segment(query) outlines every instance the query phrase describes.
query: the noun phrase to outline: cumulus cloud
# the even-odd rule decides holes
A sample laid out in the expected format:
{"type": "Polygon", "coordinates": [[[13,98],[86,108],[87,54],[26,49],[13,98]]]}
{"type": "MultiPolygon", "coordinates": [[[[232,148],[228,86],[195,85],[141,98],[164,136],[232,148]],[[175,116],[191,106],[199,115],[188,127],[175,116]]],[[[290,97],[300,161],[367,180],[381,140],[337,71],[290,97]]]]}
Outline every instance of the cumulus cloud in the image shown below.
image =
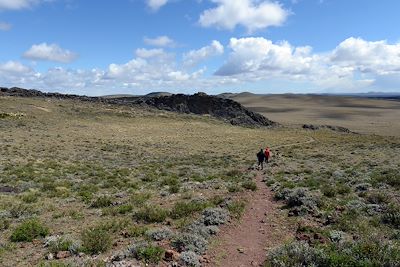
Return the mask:
{"type": "Polygon", "coordinates": [[[73,61],[77,58],[77,54],[68,50],[64,49],[60,47],[56,44],[52,44],[42,43],[41,44],[33,45],[29,50],[24,53],[24,58],[35,60],[51,61],[63,63],[69,63],[73,61]]]}
{"type": "Polygon", "coordinates": [[[215,40],[209,45],[201,48],[197,50],[192,50],[185,54],[183,56],[184,65],[188,67],[192,67],[205,60],[211,57],[220,55],[224,53],[224,46],[218,41],[215,40]]]}
{"type": "Polygon", "coordinates": [[[285,41],[276,43],[264,38],[231,38],[229,46],[231,52],[226,62],[217,70],[216,75],[226,77],[235,77],[241,80],[255,82],[260,80],[279,79],[289,81],[308,81],[321,88],[336,88],[352,90],[356,88],[366,88],[376,84],[379,80],[382,85],[385,77],[392,77],[400,74],[400,44],[389,44],[385,41],[369,41],[352,37],[345,40],[332,50],[324,53],[313,53],[312,48],[308,46],[294,47],[285,41]]]}
{"type": "Polygon", "coordinates": [[[270,76],[290,76],[294,77],[299,76],[308,75],[318,62],[321,59],[316,55],[312,55],[312,48],[307,46],[301,47],[293,47],[287,42],[283,42],[275,44],[271,41],[262,37],[258,38],[252,38],[242,38],[241,39],[233,38],[230,41],[229,47],[232,51],[228,60],[216,73],[217,75],[224,76],[228,76],[246,73],[252,75],[257,75],[264,72],[270,76]]]}
{"type": "Polygon", "coordinates": [[[16,10],[28,8],[32,7],[34,5],[38,4],[42,2],[47,2],[51,0],[0,0],[0,10],[16,10]]]}
{"type": "Polygon", "coordinates": [[[13,74],[20,74],[29,73],[31,72],[31,68],[28,67],[19,62],[15,61],[9,61],[1,64],[0,62],[0,72],[4,73],[13,74]]]}
{"type": "Polygon", "coordinates": [[[8,23],[4,22],[0,22],[0,31],[7,31],[11,29],[12,27],[12,25],[8,23]]]}
{"type": "Polygon", "coordinates": [[[168,3],[168,0],[146,0],[147,5],[154,11],[156,11],[160,9],[160,8],[168,3]]]}
{"type": "Polygon", "coordinates": [[[264,29],[271,26],[280,26],[285,22],[289,14],[289,12],[282,7],[282,5],[277,2],[253,0],[209,0],[217,5],[217,7],[206,10],[200,15],[199,22],[203,27],[214,27],[231,30],[240,25],[246,28],[249,32],[253,32],[257,30],[264,29]]]}
{"type": "Polygon", "coordinates": [[[153,38],[144,37],[144,40],[145,44],[153,46],[162,47],[171,47],[175,46],[175,41],[170,38],[167,36],[161,36],[153,38]]]}
{"type": "Polygon", "coordinates": [[[385,41],[368,42],[360,38],[356,38],[352,37],[347,39],[338,45],[331,55],[331,61],[339,66],[353,68],[363,73],[391,74],[400,72],[400,44],[389,44],[385,41]]]}
{"type": "Polygon", "coordinates": [[[358,38],[349,38],[330,50],[322,53],[315,53],[310,46],[302,46],[296,47],[285,41],[279,42],[273,42],[265,38],[252,38],[232,38],[226,48],[218,41],[214,41],[205,47],[182,54],[183,61],[178,60],[175,54],[166,52],[162,48],[150,49],[141,48],[135,51],[135,56],[127,62],[110,64],[106,69],[78,70],[56,67],[44,72],[38,72],[28,66],[16,61],[10,61],[0,64],[0,79],[3,86],[18,86],[94,95],[111,93],[107,90],[139,93],[158,90],[181,91],[202,90],[224,88],[233,89],[248,84],[258,83],[267,84],[276,84],[283,85],[282,90],[309,87],[319,91],[325,90],[334,91],[398,90],[400,73],[400,44],[390,44],[386,41],[368,41],[358,38]],[[225,49],[229,52],[226,62],[222,65],[214,75],[208,75],[205,68],[193,68],[200,62],[210,57],[222,54],[225,49]]]}

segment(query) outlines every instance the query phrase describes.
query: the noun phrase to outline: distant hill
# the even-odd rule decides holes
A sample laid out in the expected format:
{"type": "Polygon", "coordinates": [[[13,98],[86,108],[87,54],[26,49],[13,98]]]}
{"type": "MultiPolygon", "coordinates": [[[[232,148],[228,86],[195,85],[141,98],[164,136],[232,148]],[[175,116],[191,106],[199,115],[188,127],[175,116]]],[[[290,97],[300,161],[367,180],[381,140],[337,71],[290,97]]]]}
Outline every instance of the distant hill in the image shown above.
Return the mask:
{"type": "Polygon", "coordinates": [[[150,93],[144,96],[147,97],[155,97],[166,96],[170,96],[174,94],[167,92],[153,92],[151,93],[150,93]]]}

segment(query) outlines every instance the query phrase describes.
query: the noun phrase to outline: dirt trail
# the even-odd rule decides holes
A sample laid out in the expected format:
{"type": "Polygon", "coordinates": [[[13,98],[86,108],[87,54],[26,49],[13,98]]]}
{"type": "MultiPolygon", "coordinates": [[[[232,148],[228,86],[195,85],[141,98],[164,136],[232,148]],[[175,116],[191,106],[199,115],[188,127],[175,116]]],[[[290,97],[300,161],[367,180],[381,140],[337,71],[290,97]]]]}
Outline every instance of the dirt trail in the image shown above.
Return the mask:
{"type": "Polygon", "coordinates": [[[209,254],[211,258],[211,263],[204,265],[209,267],[213,266],[228,267],[262,266],[266,258],[267,251],[272,248],[280,245],[293,236],[291,230],[284,212],[279,209],[279,204],[273,200],[273,195],[263,181],[263,173],[258,172],[255,179],[258,187],[257,191],[247,193],[248,204],[241,220],[235,223],[224,226],[219,234],[216,238],[215,247],[209,248],[209,254]]]}

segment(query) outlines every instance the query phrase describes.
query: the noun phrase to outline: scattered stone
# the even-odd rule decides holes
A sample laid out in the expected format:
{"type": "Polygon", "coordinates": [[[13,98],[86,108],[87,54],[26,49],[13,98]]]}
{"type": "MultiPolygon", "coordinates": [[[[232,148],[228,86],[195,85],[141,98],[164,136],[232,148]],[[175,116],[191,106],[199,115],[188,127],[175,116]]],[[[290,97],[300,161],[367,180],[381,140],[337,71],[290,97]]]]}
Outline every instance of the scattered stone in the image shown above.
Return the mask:
{"type": "Polygon", "coordinates": [[[50,254],[47,254],[45,258],[48,260],[53,260],[54,258],[54,257],[53,253],[48,253],[50,254]]]}
{"type": "Polygon", "coordinates": [[[165,253],[164,258],[165,260],[170,262],[171,261],[178,261],[180,257],[180,254],[177,252],[173,250],[166,250],[165,253]]]}
{"type": "Polygon", "coordinates": [[[242,248],[239,248],[237,249],[239,253],[244,254],[245,252],[246,251],[242,248]]]}
{"type": "Polygon", "coordinates": [[[71,256],[71,253],[68,251],[59,251],[58,253],[57,251],[56,258],[57,259],[63,259],[67,258],[71,256]]]}

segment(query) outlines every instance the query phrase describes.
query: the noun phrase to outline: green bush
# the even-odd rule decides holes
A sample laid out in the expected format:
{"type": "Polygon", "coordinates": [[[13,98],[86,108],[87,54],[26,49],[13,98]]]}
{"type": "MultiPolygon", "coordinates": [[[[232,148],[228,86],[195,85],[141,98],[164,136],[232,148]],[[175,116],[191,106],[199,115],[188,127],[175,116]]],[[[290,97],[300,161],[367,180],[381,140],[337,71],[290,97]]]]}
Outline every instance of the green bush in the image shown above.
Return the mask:
{"type": "Polygon", "coordinates": [[[128,227],[127,231],[127,235],[130,237],[139,237],[144,235],[149,229],[148,227],[144,226],[137,225],[133,225],[129,227],[128,227]]]}
{"type": "Polygon", "coordinates": [[[35,203],[37,202],[40,195],[37,193],[28,193],[26,194],[25,194],[21,196],[21,200],[26,203],[35,203]]]}
{"type": "Polygon", "coordinates": [[[330,198],[335,197],[337,193],[337,190],[335,186],[330,185],[326,185],[321,188],[321,190],[322,194],[327,197],[330,198]]]}
{"type": "Polygon", "coordinates": [[[177,219],[185,217],[190,216],[205,209],[208,205],[208,203],[206,202],[195,201],[192,201],[188,202],[176,202],[174,206],[171,211],[171,216],[173,219],[177,219]]]}
{"type": "Polygon", "coordinates": [[[257,190],[257,186],[255,182],[250,180],[248,181],[246,181],[242,183],[242,187],[248,190],[255,191],[257,190]]]}
{"type": "Polygon", "coordinates": [[[9,228],[10,224],[11,224],[9,220],[5,219],[0,219],[0,231],[7,230],[9,228]]]}
{"type": "Polygon", "coordinates": [[[131,195],[130,200],[134,205],[142,205],[148,201],[151,197],[151,194],[149,193],[135,193],[131,195]]]}
{"type": "Polygon", "coordinates": [[[232,202],[228,204],[227,208],[232,216],[236,218],[236,219],[240,219],[242,215],[244,212],[246,204],[245,202],[240,200],[235,200],[237,201],[232,201],[232,202]]]}
{"type": "Polygon", "coordinates": [[[160,207],[156,206],[145,206],[135,213],[134,217],[138,220],[143,221],[149,223],[157,223],[165,221],[169,213],[168,211],[160,207]]]}
{"type": "Polygon", "coordinates": [[[87,253],[95,254],[105,252],[111,247],[112,243],[111,237],[109,233],[102,228],[103,227],[98,226],[98,227],[86,229],[81,234],[82,244],[84,251],[89,252],[87,253]]]}
{"type": "Polygon", "coordinates": [[[400,229],[400,207],[396,205],[390,205],[387,210],[386,210],[382,216],[382,220],[383,222],[392,226],[398,229],[400,229]]]}
{"type": "Polygon", "coordinates": [[[17,227],[13,232],[10,239],[14,242],[25,242],[23,241],[31,242],[33,239],[47,236],[49,232],[49,229],[36,219],[32,219],[24,222],[17,227]]]}
{"type": "Polygon", "coordinates": [[[95,208],[102,208],[111,206],[113,201],[110,196],[100,196],[92,202],[90,207],[95,208]]]}
{"type": "Polygon", "coordinates": [[[136,253],[136,255],[137,259],[142,260],[143,260],[147,263],[152,263],[156,264],[160,262],[162,259],[164,255],[165,251],[162,247],[150,245],[146,246],[137,248],[136,253]]]}

